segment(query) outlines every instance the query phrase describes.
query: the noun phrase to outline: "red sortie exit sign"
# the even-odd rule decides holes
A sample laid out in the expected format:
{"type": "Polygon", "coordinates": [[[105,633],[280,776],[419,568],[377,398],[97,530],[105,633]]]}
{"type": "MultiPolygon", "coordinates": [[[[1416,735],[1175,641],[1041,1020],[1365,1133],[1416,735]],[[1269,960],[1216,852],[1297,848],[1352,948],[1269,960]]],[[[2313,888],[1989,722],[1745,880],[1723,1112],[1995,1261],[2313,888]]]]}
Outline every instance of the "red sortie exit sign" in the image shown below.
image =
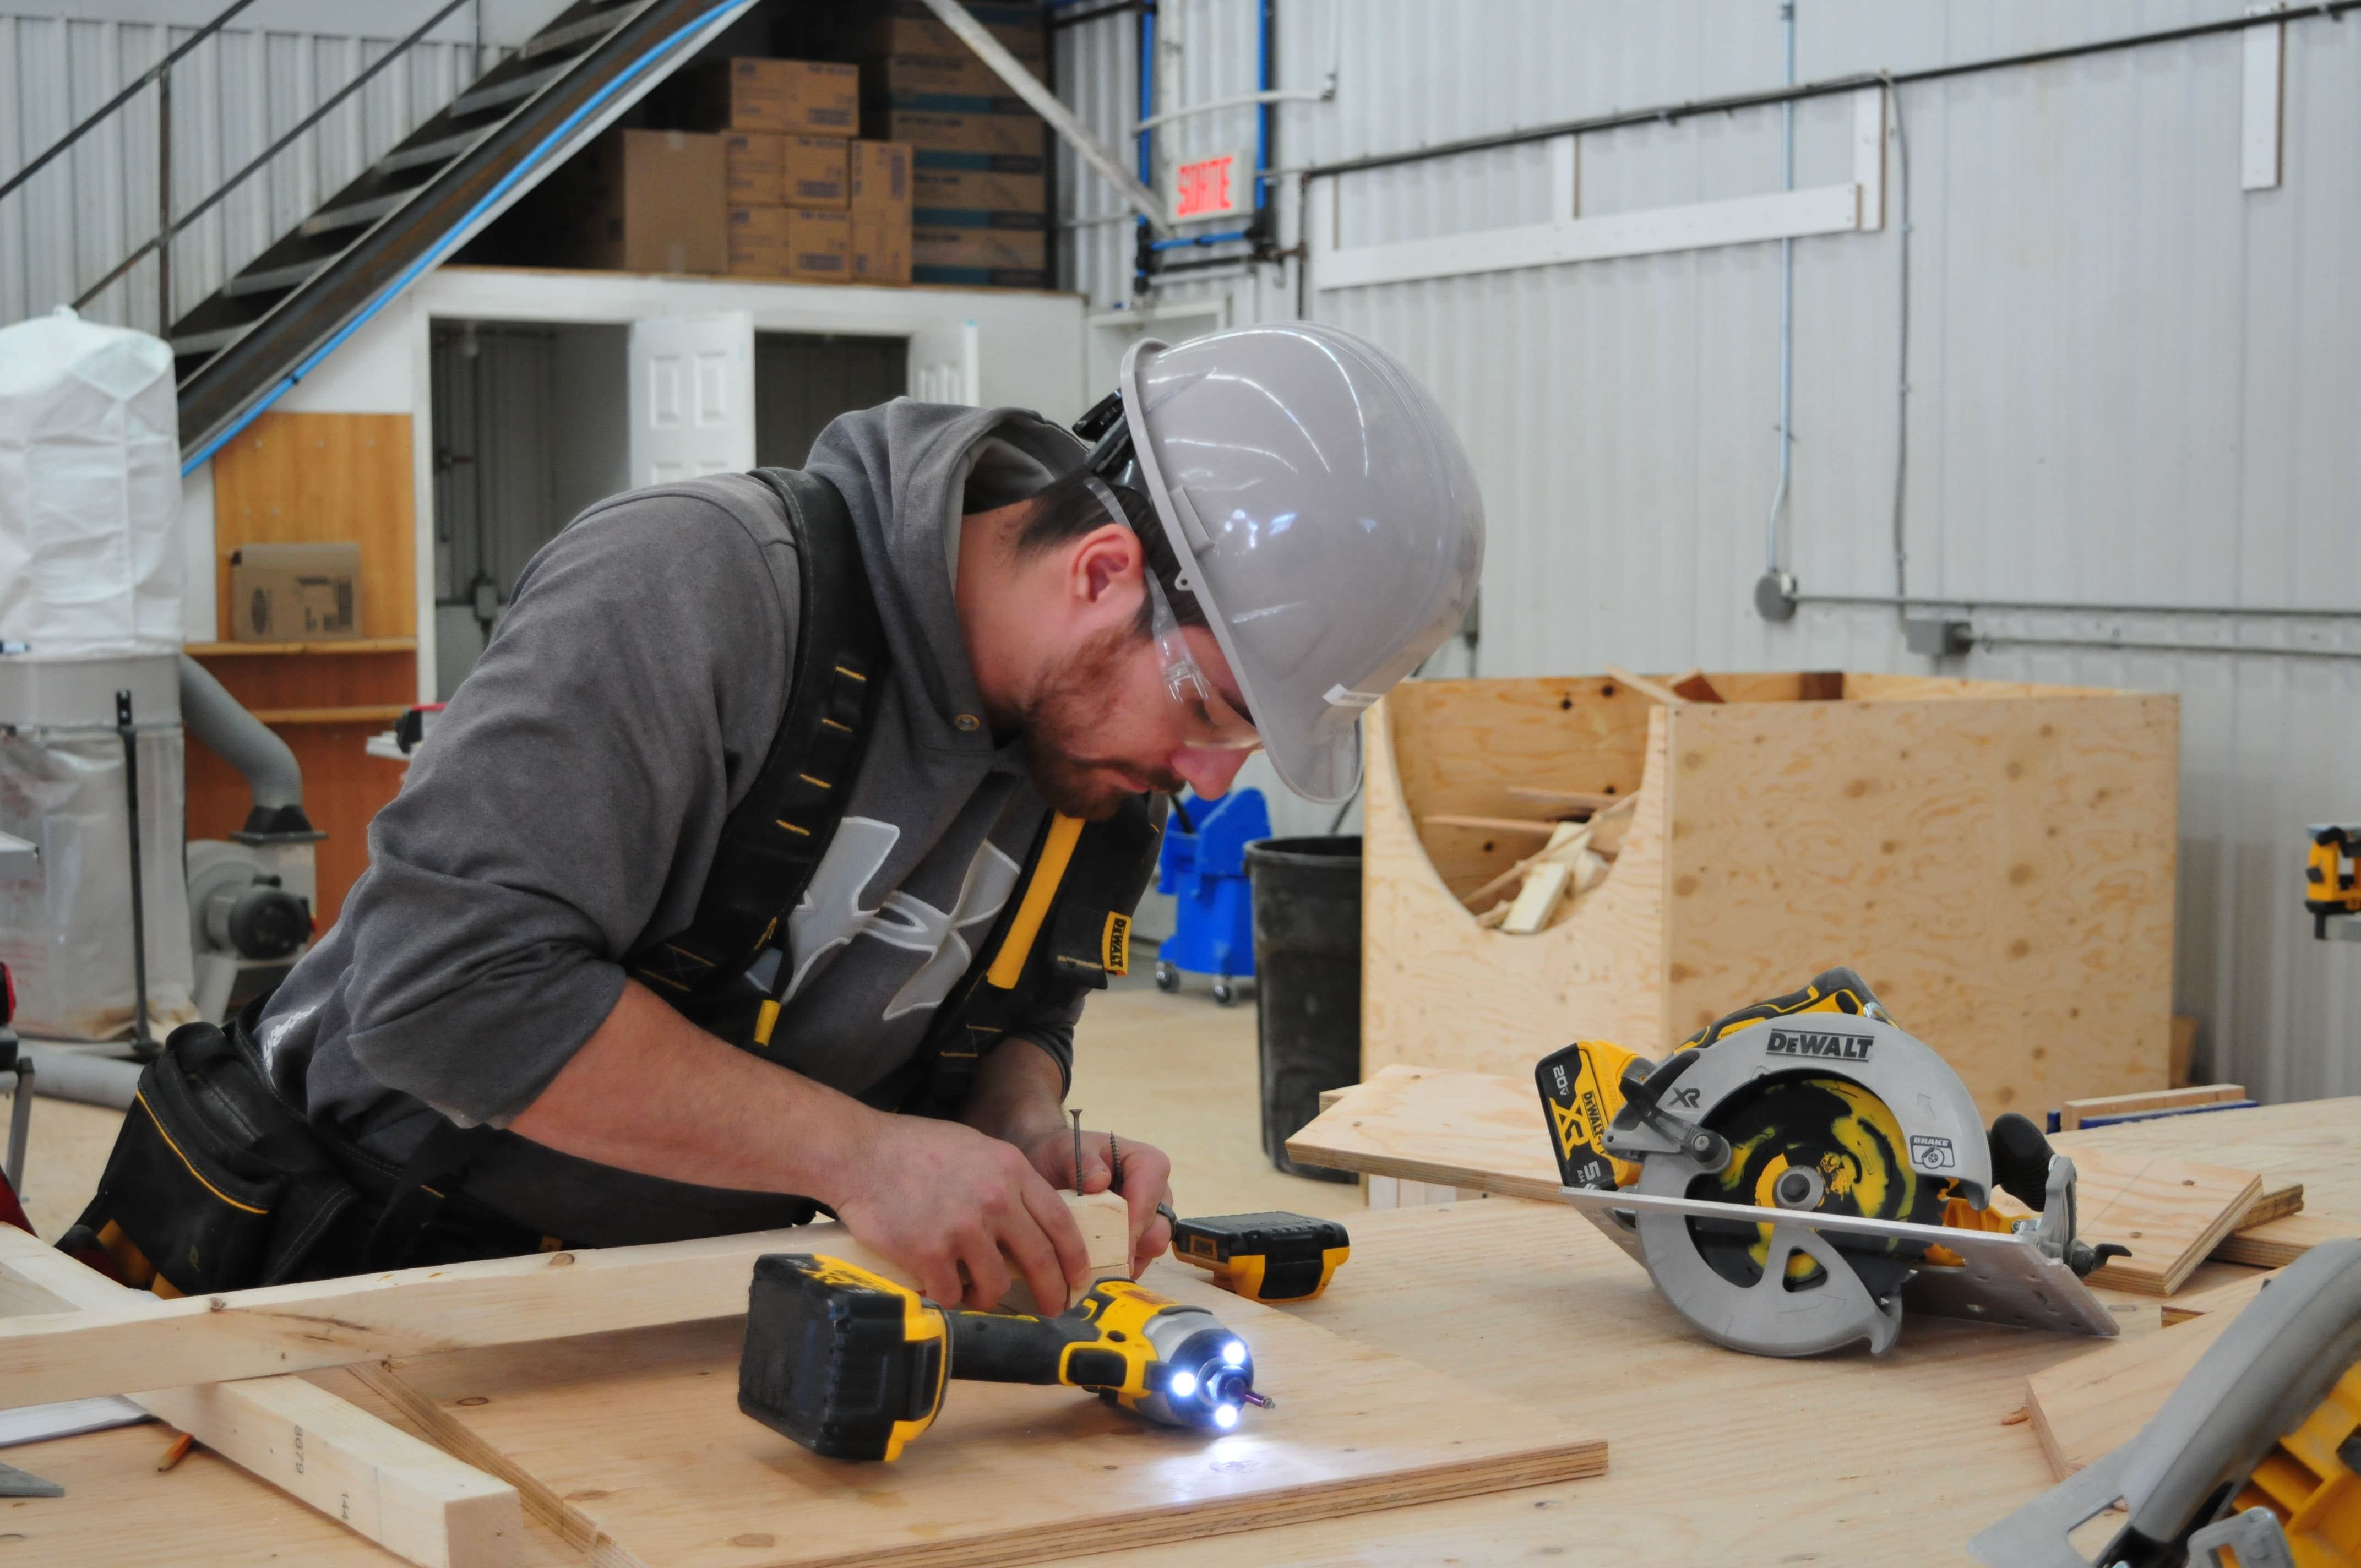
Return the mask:
{"type": "Polygon", "coordinates": [[[1241,150],[1178,164],[1174,170],[1172,215],[1175,222],[1246,214],[1253,210],[1254,163],[1250,153],[1241,150]]]}

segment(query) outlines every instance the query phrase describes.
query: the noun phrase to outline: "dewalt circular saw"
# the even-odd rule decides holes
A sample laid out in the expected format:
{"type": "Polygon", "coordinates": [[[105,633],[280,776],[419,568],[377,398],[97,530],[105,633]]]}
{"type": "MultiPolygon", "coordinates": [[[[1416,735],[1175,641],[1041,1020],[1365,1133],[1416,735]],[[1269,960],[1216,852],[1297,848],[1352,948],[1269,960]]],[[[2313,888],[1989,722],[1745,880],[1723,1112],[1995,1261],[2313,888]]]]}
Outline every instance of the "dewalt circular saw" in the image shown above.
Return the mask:
{"type": "Polygon", "coordinates": [[[1657,1063],[1605,1042],[1581,1041],[1543,1059],[1535,1071],[1567,1196],[1644,1266],[1664,1297],[1717,1343],[1758,1354],[1805,1356],[1865,1340],[1879,1354],[1896,1340],[1906,1299],[1928,1311],[2001,1323],[2113,1335],[2115,1323],[2081,1280],[2119,1247],[2093,1247],[2074,1238],[2074,1168],[2026,1117],[2006,1114],[1987,1130],[1965,1085],[1932,1048],[1895,1025],[1857,974],[1839,968],[1801,989],[1718,1019],[1657,1063]],[[2014,1223],[1989,1209],[1996,1186],[2041,1213],[2014,1223]]]}

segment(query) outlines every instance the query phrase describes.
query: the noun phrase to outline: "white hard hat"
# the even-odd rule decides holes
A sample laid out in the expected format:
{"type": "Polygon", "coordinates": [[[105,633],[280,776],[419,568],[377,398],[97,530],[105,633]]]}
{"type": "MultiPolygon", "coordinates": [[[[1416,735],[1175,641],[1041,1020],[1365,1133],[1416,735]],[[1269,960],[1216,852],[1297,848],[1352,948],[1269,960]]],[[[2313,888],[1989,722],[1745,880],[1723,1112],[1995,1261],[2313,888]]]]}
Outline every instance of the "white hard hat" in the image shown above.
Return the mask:
{"type": "Polygon", "coordinates": [[[1356,789],[1361,770],[1360,712],[1413,670],[1458,627],[1477,591],[1483,551],[1482,503],[1466,453],[1434,401],[1398,361],[1367,341],[1331,326],[1304,323],[1251,326],[1172,345],[1146,339],[1126,353],[1119,376],[1122,429],[1104,407],[1077,428],[1100,440],[1092,468],[1145,492],[1181,568],[1175,586],[1193,595],[1231,668],[1276,770],[1292,789],[1315,801],[1342,802],[1356,789]]]}

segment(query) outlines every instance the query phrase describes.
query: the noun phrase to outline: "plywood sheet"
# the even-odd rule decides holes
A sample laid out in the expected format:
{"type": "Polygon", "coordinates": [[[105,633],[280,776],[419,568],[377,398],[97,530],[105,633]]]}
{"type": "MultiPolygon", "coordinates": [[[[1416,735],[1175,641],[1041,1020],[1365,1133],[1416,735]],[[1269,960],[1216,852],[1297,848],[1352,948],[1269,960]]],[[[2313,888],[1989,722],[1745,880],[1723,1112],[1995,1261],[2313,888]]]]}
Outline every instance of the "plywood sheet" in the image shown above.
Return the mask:
{"type": "MultiPolygon", "coordinates": [[[[2076,1151],[2078,1234],[2093,1243],[2115,1243],[2132,1248],[2131,1256],[2113,1258],[2092,1277],[2092,1283],[2155,1295],[2170,1295],[2224,1237],[2235,1229],[2263,1193],[2262,1177],[2253,1172],[2167,1157],[2093,1148],[2076,1151]]],[[[1993,1208],[2021,1217],[2032,1212],[2005,1194],[1998,1194],[1993,1208]]]]}
{"type": "Polygon", "coordinates": [[[2301,1183],[2307,1210],[2342,1215],[2361,1215],[2361,1157],[2356,1157],[2356,1130],[2361,1130],[2361,1096],[2208,1113],[2198,1122],[2170,1119],[2062,1134],[2052,1141],[2063,1152],[2099,1148],[2199,1159],[2207,1163],[2256,1171],[2265,1177],[2268,1190],[2301,1183]]]}
{"type": "Polygon", "coordinates": [[[1210,1306],[1255,1346],[1259,1385],[1279,1402],[1226,1437],[1155,1428],[1073,1391],[955,1382],[941,1419],[892,1465],[822,1461],[739,1413],[734,1404],[742,1320],[401,1363],[375,1386],[396,1392],[457,1452],[517,1481],[528,1502],[600,1563],[690,1568],[848,1563],[975,1564],[1033,1562],[1080,1550],[1210,1536],[1271,1524],[1596,1475],[1606,1465],[1606,1443],[1550,1415],[1219,1291],[1170,1262],[1154,1269],[1155,1288],[1210,1306]]]}
{"type": "Polygon", "coordinates": [[[2301,1213],[2244,1227],[2217,1244],[2211,1256],[2216,1261],[2269,1268],[2284,1267],[2323,1241],[2361,1235],[2361,1223],[2323,1215],[2301,1213]]]}
{"type": "Polygon", "coordinates": [[[1393,1064],[1380,1069],[1361,1084],[1335,1092],[1335,1102],[1287,1141],[1290,1158],[1323,1167],[1515,1197],[1556,1201],[1561,1183],[1537,1091],[1531,1083],[1486,1074],[1393,1064]]]}
{"type": "Polygon", "coordinates": [[[2157,1411],[2239,1312],[2259,1292],[2269,1275],[2260,1273],[2237,1284],[2209,1292],[2204,1314],[2136,1340],[2115,1343],[2034,1375],[2026,1380],[2026,1404],[2033,1427],[2054,1474],[2061,1480],[2129,1440],[2157,1411]]]}
{"type": "Polygon", "coordinates": [[[1751,1001],[1786,992],[1831,964],[1854,965],[1903,1026],[1935,1047],[1968,1084],[1986,1115],[2046,1108],[2068,1098],[2166,1087],[2169,1052],[2178,751],[2176,699],[2127,694],[2099,697],[2044,695],[1686,707],[1671,713],[1665,1027],[1676,1038],[1751,1001]]]}

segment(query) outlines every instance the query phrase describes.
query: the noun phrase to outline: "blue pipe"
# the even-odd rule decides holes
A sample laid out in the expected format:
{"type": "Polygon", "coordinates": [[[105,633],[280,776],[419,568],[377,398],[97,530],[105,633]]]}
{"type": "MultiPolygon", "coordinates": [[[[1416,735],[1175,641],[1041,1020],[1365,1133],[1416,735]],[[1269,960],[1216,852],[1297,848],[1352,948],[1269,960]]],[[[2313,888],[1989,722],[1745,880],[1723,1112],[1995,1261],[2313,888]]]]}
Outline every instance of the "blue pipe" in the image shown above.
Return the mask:
{"type": "MultiPolygon", "coordinates": [[[[1153,62],[1155,12],[1152,4],[1144,5],[1138,14],[1138,119],[1145,123],[1154,113],[1153,62]]],[[[1137,176],[1142,185],[1152,190],[1151,130],[1143,128],[1136,136],[1137,176]]],[[[1148,280],[1145,269],[1135,264],[1135,293],[1142,291],[1148,280]]],[[[1145,217],[1135,220],[1135,236],[1147,227],[1145,217]]]]}
{"type": "Polygon", "coordinates": [[[1151,242],[1149,249],[1159,252],[1180,248],[1210,246],[1222,243],[1247,240],[1252,237],[1249,231],[1240,230],[1164,239],[1151,242]]]}
{"type": "MultiPolygon", "coordinates": [[[[1255,204],[1257,214],[1264,211],[1267,202],[1265,172],[1269,167],[1269,144],[1272,104],[1264,103],[1257,105],[1257,135],[1255,204]]],[[[1257,92],[1271,91],[1272,0],[1258,0],[1257,92]]]]}
{"type": "Polygon", "coordinates": [[[445,234],[351,320],[185,462],[181,473],[185,477],[271,407],[412,283],[447,254],[460,235],[612,95],[691,35],[715,25],[726,16],[749,9],[756,0],[731,0],[679,28],[593,94],[555,127],[445,234]]]}

